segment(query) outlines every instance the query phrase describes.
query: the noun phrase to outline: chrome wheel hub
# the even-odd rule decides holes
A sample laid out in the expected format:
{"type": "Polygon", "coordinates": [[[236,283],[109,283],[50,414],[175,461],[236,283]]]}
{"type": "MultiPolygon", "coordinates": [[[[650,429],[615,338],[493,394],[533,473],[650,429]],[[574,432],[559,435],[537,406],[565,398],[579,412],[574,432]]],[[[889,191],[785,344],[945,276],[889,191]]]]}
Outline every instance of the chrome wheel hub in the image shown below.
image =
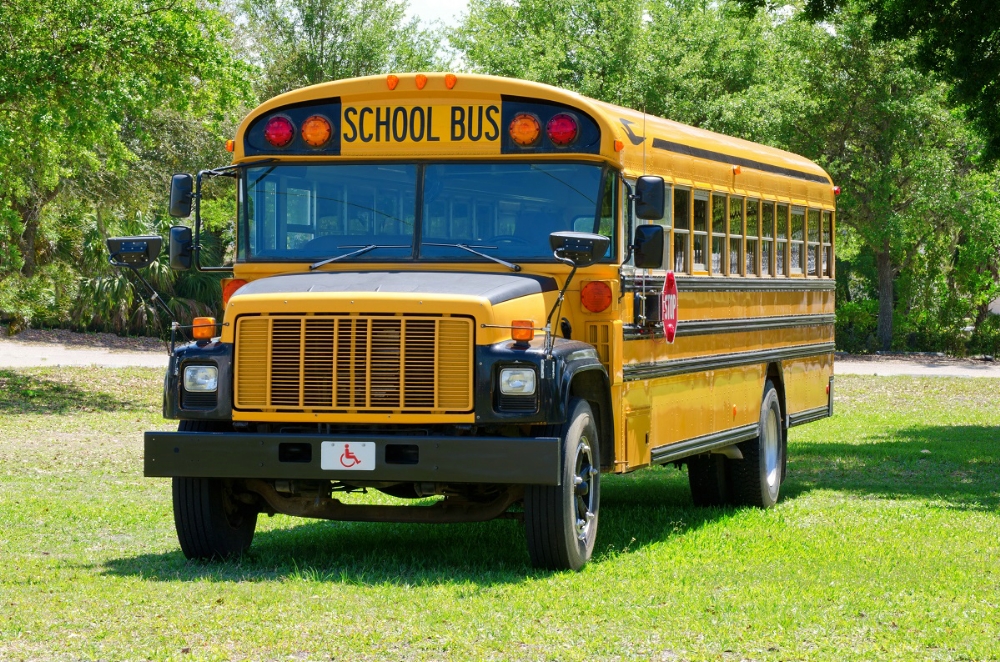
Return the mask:
{"type": "Polygon", "coordinates": [[[590,535],[592,525],[595,518],[596,502],[595,503],[596,493],[595,486],[599,472],[593,460],[591,447],[588,439],[584,435],[578,445],[574,468],[574,497],[577,538],[584,543],[590,535]]]}

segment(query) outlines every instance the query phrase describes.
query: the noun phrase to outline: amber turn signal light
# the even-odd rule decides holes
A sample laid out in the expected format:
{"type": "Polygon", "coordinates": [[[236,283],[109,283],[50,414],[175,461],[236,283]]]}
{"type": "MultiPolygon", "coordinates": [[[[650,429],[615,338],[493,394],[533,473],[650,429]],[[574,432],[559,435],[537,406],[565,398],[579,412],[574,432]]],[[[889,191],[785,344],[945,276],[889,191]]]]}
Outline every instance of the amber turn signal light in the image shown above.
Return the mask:
{"type": "Polygon", "coordinates": [[[226,151],[231,153],[234,152],[235,146],[235,141],[231,139],[225,142],[225,147],[226,151]]]}
{"type": "Polygon", "coordinates": [[[541,126],[537,117],[529,113],[520,113],[514,117],[509,126],[509,134],[512,140],[517,144],[521,146],[530,146],[537,142],[541,130],[541,126]]]}
{"type": "Polygon", "coordinates": [[[512,330],[511,336],[513,340],[520,342],[530,342],[534,337],[534,322],[531,320],[515,320],[511,322],[512,330]]]}
{"type": "Polygon", "coordinates": [[[304,142],[313,147],[320,147],[327,143],[332,134],[331,122],[321,115],[312,115],[302,124],[301,133],[304,142]]]}
{"type": "Polygon", "coordinates": [[[196,340],[210,340],[214,335],[216,320],[212,317],[196,317],[193,321],[192,337],[196,340]]]}

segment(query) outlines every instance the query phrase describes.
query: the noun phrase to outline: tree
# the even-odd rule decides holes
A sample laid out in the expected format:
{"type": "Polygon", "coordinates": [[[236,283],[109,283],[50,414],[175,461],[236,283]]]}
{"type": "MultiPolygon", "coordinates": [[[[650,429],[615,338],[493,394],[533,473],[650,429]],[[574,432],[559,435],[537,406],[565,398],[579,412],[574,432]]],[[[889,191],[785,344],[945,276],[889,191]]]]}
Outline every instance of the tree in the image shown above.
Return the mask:
{"type": "MultiPolygon", "coordinates": [[[[29,280],[54,252],[41,240],[48,207],[75,181],[97,173],[116,175],[127,172],[136,159],[135,144],[156,141],[144,130],[151,115],[165,107],[183,113],[197,107],[227,108],[241,97],[245,72],[235,61],[225,40],[228,23],[219,11],[196,0],[176,0],[152,3],[135,0],[6,0],[0,7],[0,22],[6,26],[0,37],[0,281],[18,273],[29,280]]],[[[78,187],[74,191],[86,198],[109,192],[78,187]]]]}
{"type": "MultiPolygon", "coordinates": [[[[882,41],[914,39],[917,47],[913,54],[924,71],[937,73],[953,84],[948,93],[953,104],[964,108],[965,114],[986,136],[983,156],[990,161],[1000,159],[1000,66],[1000,14],[993,0],[863,0],[860,7],[875,18],[873,33],[882,41]]],[[[850,11],[856,0],[806,0],[802,18],[815,21],[835,20],[839,12],[850,11]]],[[[772,0],[738,0],[750,14],[762,7],[774,8],[785,3],[772,0]]]]}
{"type": "Polygon", "coordinates": [[[417,19],[405,20],[406,2],[401,0],[243,0],[239,7],[240,20],[245,23],[246,50],[262,71],[258,85],[261,98],[267,98],[298,87],[339,79],[387,72],[437,68],[436,54],[441,40],[435,32],[420,29],[417,19]]]}
{"type": "MultiPolygon", "coordinates": [[[[925,284],[938,278],[971,205],[967,177],[972,167],[969,155],[975,148],[973,137],[946,105],[947,85],[912,67],[913,41],[880,42],[872,38],[870,17],[859,11],[839,13],[827,34],[803,54],[811,64],[810,93],[817,103],[803,118],[801,137],[792,147],[822,162],[845,192],[838,201],[839,226],[850,228],[856,240],[872,252],[875,260],[879,308],[877,336],[881,349],[889,349],[893,341],[893,321],[897,300],[896,284],[898,275],[921,273],[925,284]]],[[[942,296],[924,290],[925,296],[942,296]]]]}

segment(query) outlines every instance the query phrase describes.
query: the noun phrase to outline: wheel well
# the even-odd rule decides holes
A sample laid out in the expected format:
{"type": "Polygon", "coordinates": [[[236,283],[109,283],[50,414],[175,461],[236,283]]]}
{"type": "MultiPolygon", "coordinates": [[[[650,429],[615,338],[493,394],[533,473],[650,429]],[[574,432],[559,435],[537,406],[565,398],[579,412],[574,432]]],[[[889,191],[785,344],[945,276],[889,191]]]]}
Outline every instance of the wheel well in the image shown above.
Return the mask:
{"type": "Polygon", "coordinates": [[[779,363],[770,363],[767,367],[766,379],[771,381],[774,385],[777,393],[781,415],[781,424],[784,428],[787,418],[787,410],[785,394],[785,388],[783,380],[783,374],[782,369],[779,363]]]}
{"type": "Polygon", "coordinates": [[[607,377],[602,370],[587,370],[573,377],[570,387],[570,397],[578,397],[588,401],[591,407],[600,436],[601,465],[605,468],[613,466],[614,459],[613,426],[613,412],[611,405],[607,377]]]}

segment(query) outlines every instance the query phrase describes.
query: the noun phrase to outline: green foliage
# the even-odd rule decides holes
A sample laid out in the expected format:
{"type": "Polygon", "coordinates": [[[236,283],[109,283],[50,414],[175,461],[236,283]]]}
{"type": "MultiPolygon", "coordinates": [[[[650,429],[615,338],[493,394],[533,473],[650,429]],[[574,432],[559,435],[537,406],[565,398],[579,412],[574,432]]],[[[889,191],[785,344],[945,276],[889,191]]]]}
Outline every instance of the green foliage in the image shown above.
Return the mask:
{"type": "Polygon", "coordinates": [[[875,335],[877,323],[878,306],[876,300],[862,300],[857,302],[851,301],[839,302],[836,309],[835,333],[837,350],[855,354],[864,354],[876,352],[878,347],[875,335]]]}
{"type": "Polygon", "coordinates": [[[434,69],[441,37],[435,32],[420,29],[417,19],[407,20],[404,0],[243,0],[239,4],[240,23],[245,25],[246,47],[260,68],[258,86],[261,98],[267,98],[303,86],[339,79],[396,71],[434,69]]]}

